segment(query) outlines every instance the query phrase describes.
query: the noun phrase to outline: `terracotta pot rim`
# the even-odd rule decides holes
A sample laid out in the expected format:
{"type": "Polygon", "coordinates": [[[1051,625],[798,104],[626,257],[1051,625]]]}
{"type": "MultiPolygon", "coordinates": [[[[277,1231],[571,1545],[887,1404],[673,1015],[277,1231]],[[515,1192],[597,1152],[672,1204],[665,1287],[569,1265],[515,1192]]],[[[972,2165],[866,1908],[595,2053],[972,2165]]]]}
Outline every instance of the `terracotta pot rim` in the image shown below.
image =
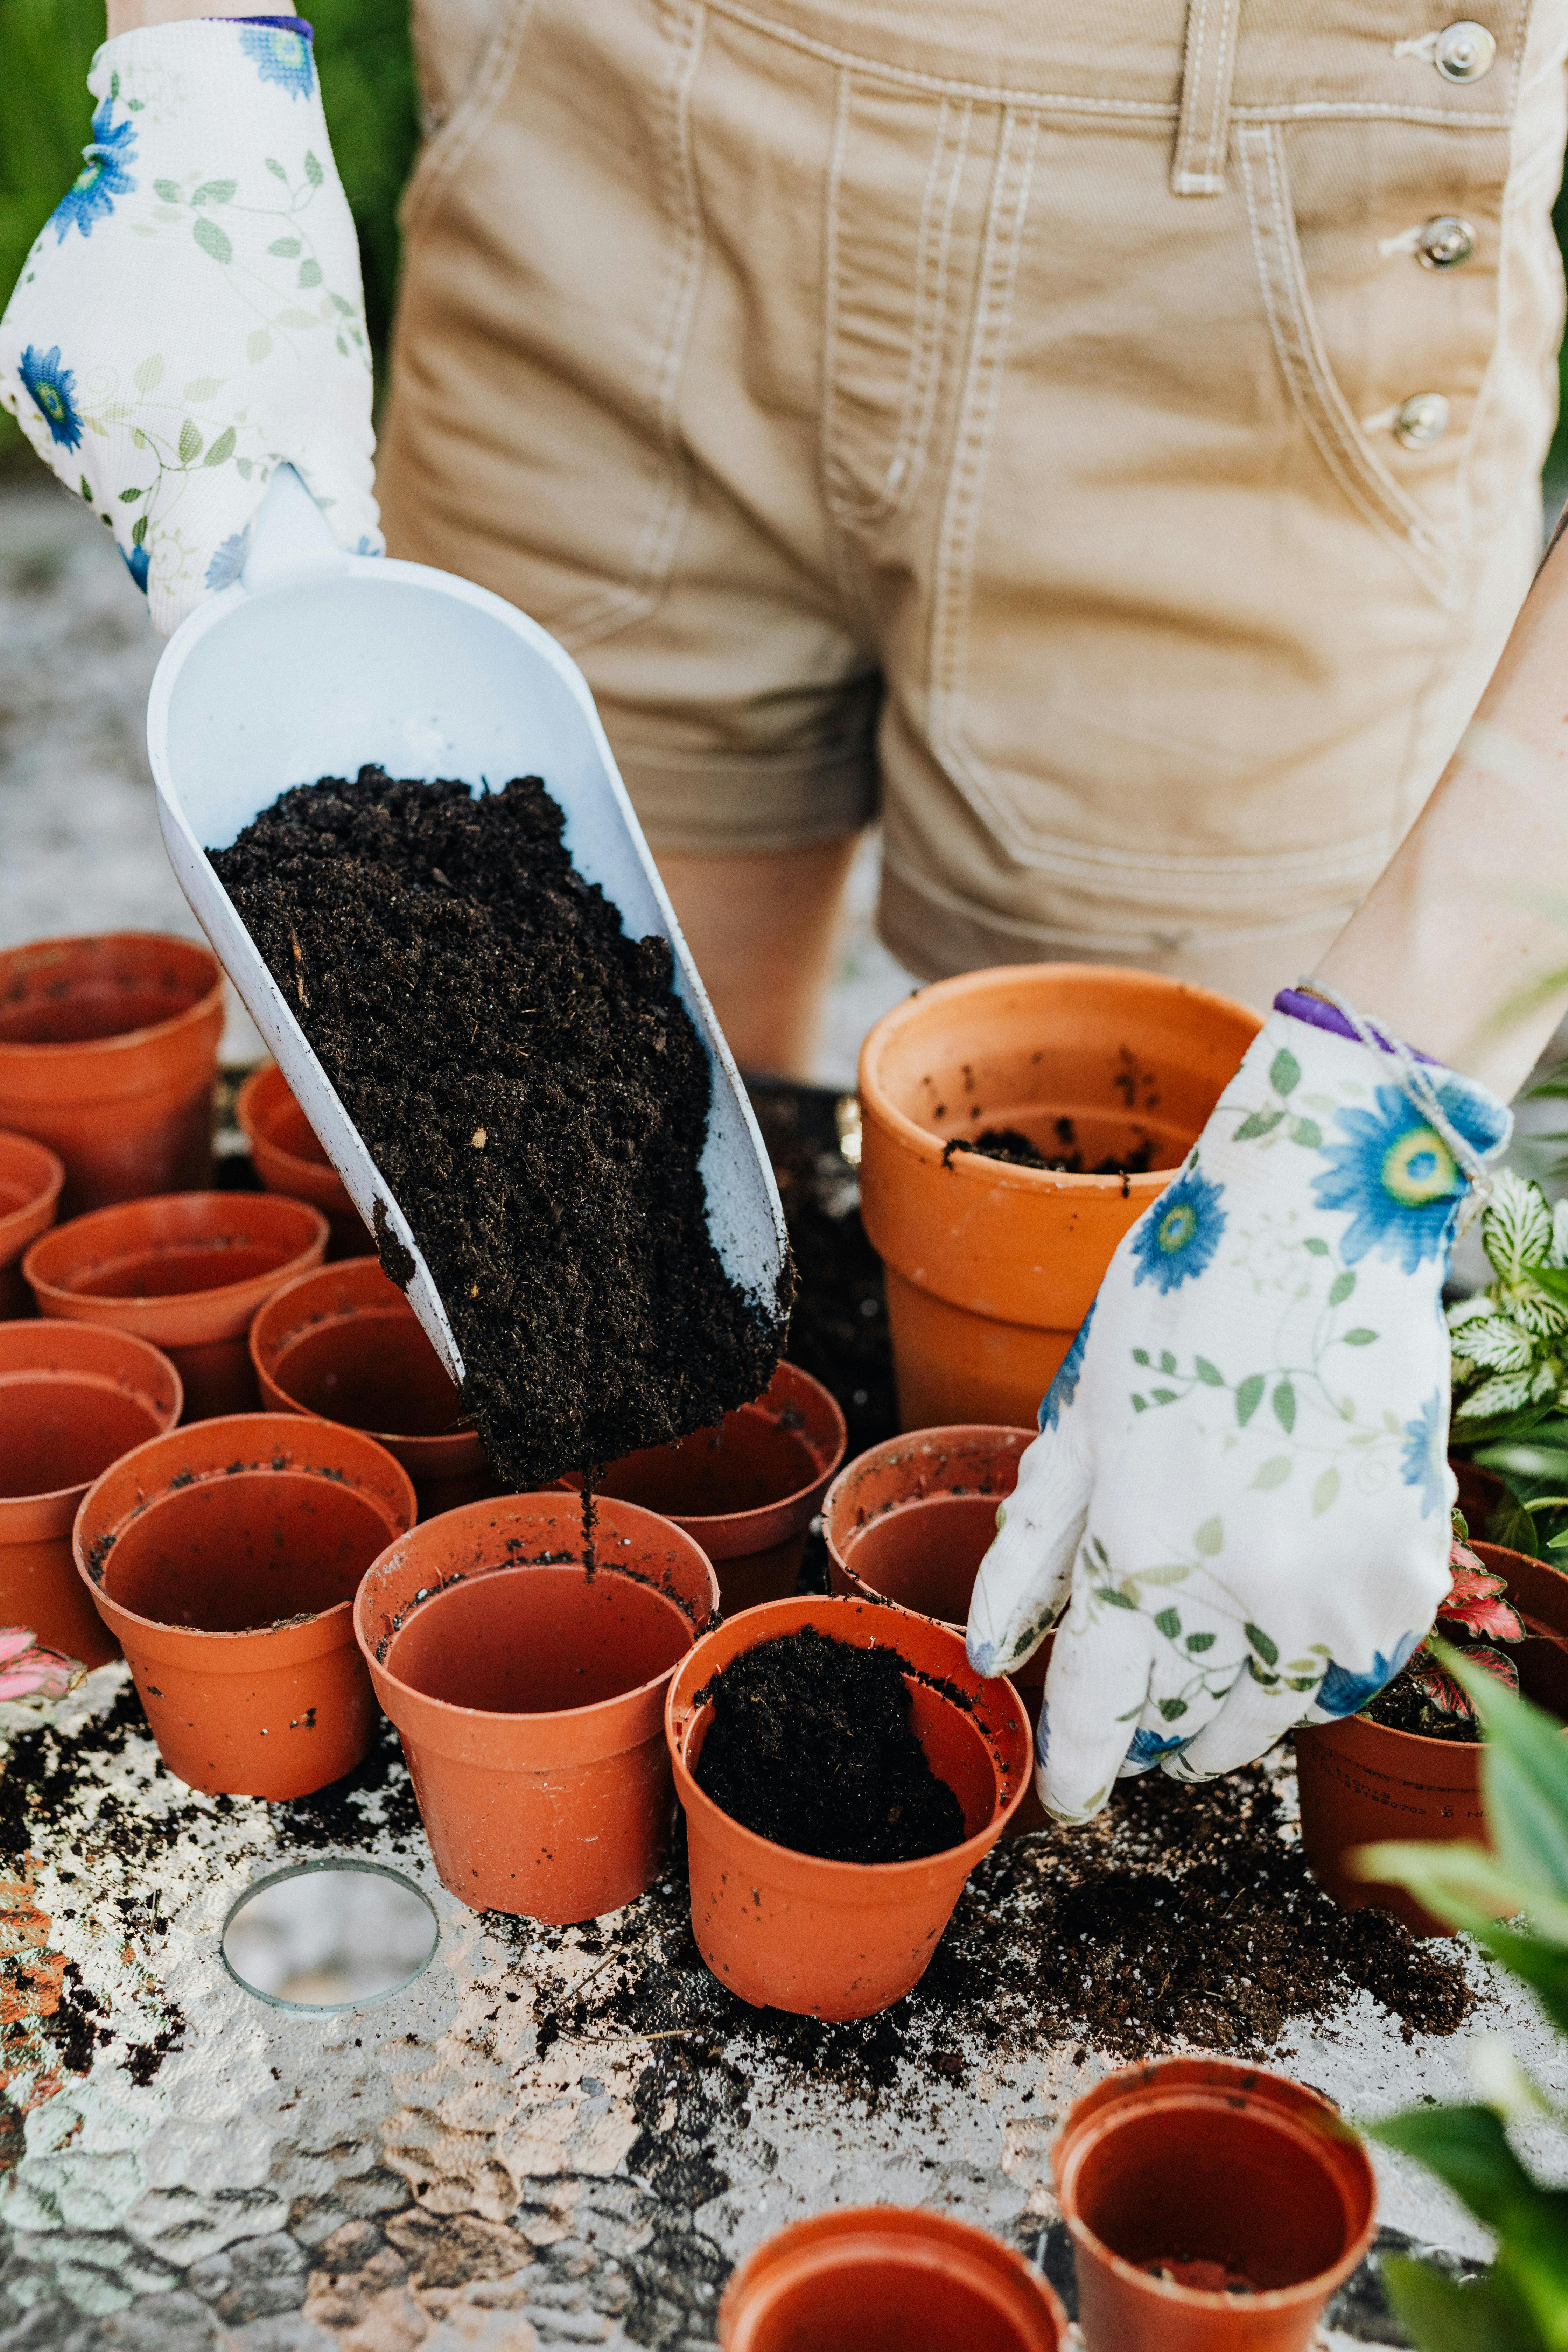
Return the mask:
{"type": "MultiPolygon", "coordinates": [[[[832,1510],[837,1489],[851,1480],[863,1465],[879,1460],[893,1467],[905,1448],[918,1448],[926,1441],[942,1441],[940,1450],[951,1453],[961,1450],[963,1442],[1010,1436],[1023,1439],[1018,1459],[1038,1433],[1037,1429],[1012,1423],[969,1422],[932,1425],[903,1433],[867,1448],[838,1468],[822,1498],[823,1538],[832,1562],[870,1599],[920,1616],[930,1612],[914,1611],[861,1580],[852,1563],[853,1541],[840,1548],[832,1527],[832,1510]]],[[[949,1496],[963,1499],[991,1499],[980,1489],[937,1488],[923,1495],[890,1499],[854,1528],[855,1537],[896,1517],[899,1513],[949,1496]]],[[[950,1626],[958,1621],[933,1619],[950,1626]]]]}
{"type": "MultiPolygon", "coordinates": [[[[947,1001],[1049,976],[1053,982],[1071,982],[1077,992],[1089,993],[1099,982],[1129,982],[1181,992],[1187,999],[1235,1013],[1237,1001],[1215,992],[1131,967],[1047,961],[985,967],[928,984],[900,1003],[876,1023],[863,1042],[858,1061],[858,1090],[864,1115],[878,1119],[900,1144],[929,1165],[941,1166],[947,1139],[921,1125],[891,1102],[879,1082],[877,1066],[885,1042],[901,1029],[918,1023],[936,995],[947,1001]]],[[[952,1153],[945,1168],[958,1181],[1031,1193],[1075,1192],[1151,1201],[1167,1187],[1184,1161],[1185,1152],[1169,1168],[1124,1176],[1029,1169],[970,1151],[952,1153]]]]}
{"type": "Polygon", "coordinates": [[[859,2247],[897,2244],[926,2258],[921,2266],[939,2273],[948,2261],[964,2276],[983,2275],[1012,2284],[1018,2297],[1038,2304],[1038,2315],[1053,2329],[1058,2347],[1068,2345],[1067,2315],[1049,2281],[1027,2258],[982,2226],[948,2212],[888,2203],[833,2209],[793,2222],[768,2235],[738,2264],[726,2286],[718,2315],[721,2345],[729,2345],[754,2299],[766,2299],[768,2282],[776,2273],[829,2273],[859,2247]]]}
{"type": "MultiPolygon", "coordinates": [[[[476,1425],[469,1416],[444,1431],[418,1433],[362,1429],[359,1424],[337,1421],[300,1402],[279,1376],[275,1364],[263,1364],[257,1329],[263,1315],[282,1307],[293,1293],[313,1280],[344,1276],[359,1265],[369,1265],[382,1273],[379,1258],[370,1250],[300,1270],[269,1294],[247,1328],[247,1351],[259,1384],[268,1384],[288,1400],[288,1409],[299,1417],[324,1421],[368,1435],[390,1450],[404,1446],[413,1450],[449,1445],[455,1441],[479,1438],[476,1425]]],[[[277,1345],[277,1359],[280,1359],[289,1346],[310,1332],[382,1315],[391,1319],[417,1318],[402,1293],[395,1293],[395,1301],[388,1301],[384,1309],[366,1307],[330,1307],[292,1328],[277,1345]]],[[[273,1198],[293,1198],[282,1193],[273,1198]]]]}
{"type": "Polygon", "coordinates": [[[122,941],[155,941],[163,948],[172,945],[205,960],[216,975],[207,989],[189,1004],[156,1022],[97,1038],[38,1043],[0,1040],[0,1061],[10,1055],[32,1057],[124,1053],[142,1050],[151,1041],[157,1041],[183,1024],[195,1024],[223,1010],[224,973],[208,946],[174,934],[132,929],[121,929],[99,933],[75,934],[26,942],[21,949],[0,951],[0,961],[9,954],[89,946],[105,946],[122,941]]]}
{"type": "MultiPolygon", "coordinates": [[[[292,1254],[296,1257],[330,1240],[330,1224],[324,1213],[309,1202],[279,1193],[245,1193],[215,1189],[143,1196],[91,1209],[40,1234],[28,1249],[22,1262],[23,1278],[39,1297],[115,1310],[149,1307],[198,1309],[258,1286],[268,1297],[278,1268],[196,1290],[111,1296],[89,1289],[64,1286],[36,1272],[35,1261],[68,1234],[75,1234],[90,1221],[117,1219],[153,1202],[189,1204],[239,1202],[241,1215],[264,1203],[263,1214],[274,1205],[310,1219],[314,1229],[292,1254]]],[[[194,1235],[193,1241],[210,1240],[210,1235],[194,1235]]],[[[172,1233],[166,1239],[176,1243],[180,1236],[172,1233]]]]}
{"type": "MultiPolygon", "coordinates": [[[[986,1823],[963,1840],[929,1855],[904,1862],[858,1864],[810,1854],[761,1836],[730,1815],[701,1790],[685,1759],[691,1733],[709,1708],[695,1706],[678,1711],[676,1685],[691,1668],[705,1634],[673,1669],[665,1712],[665,1731],[681,1805],[710,1825],[722,1824],[721,1835],[738,1843],[742,1858],[762,1864],[776,1876],[781,1861],[821,1878],[825,1895],[838,1886],[849,1900],[862,1899],[867,1874],[889,1890],[913,1883],[934,1866],[946,1873],[963,1856],[966,1876],[992,1849],[1032,1784],[1029,1771],[1022,1772],[1016,1788],[986,1823]]],[[[882,1606],[946,1633],[944,1622],[877,1600],[866,1602],[839,1596],[805,1596],[760,1605],[740,1614],[752,1621],[806,1607],[840,1611],[882,1606]]],[[[1023,1702],[1006,1678],[992,1678],[986,1689],[1005,1693],[1023,1725],[1026,1755],[1033,1756],[1033,1734],[1023,1702]]],[[[773,1628],[763,1624],[748,1649],[771,1637],[773,1628]]],[[[797,1631],[809,1618],[775,1625],[779,1633],[797,1631]]],[[[740,1621],[732,1617],[720,1631],[727,1631],[740,1621]]],[[[988,1750],[993,1743],[976,1721],[988,1750]]]]}
{"type": "Polygon", "coordinates": [[[66,1178],[65,1163],[52,1148],[17,1130],[0,1129],[0,1156],[15,1148],[44,1163],[45,1180],[39,1188],[14,1209],[0,1214],[0,1251],[5,1250],[10,1232],[26,1225],[30,1228],[15,1245],[18,1252],[44,1225],[51,1223],[66,1178]]]}
{"type": "MultiPolygon", "coordinates": [[[[48,1506],[64,1506],[73,1497],[81,1499],[101,1472],[93,1477],[54,1489],[38,1490],[24,1495],[0,1495],[0,1522],[4,1521],[8,1507],[23,1504],[40,1509],[48,1506]]],[[[85,1373],[74,1376],[67,1372],[54,1376],[40,1370],[35,1377],[43,1384],[53,1378],[74,1379],[79,1383],[119,1394],[126,1393],[118,1381],[85,1373]]],[[[176,1408],[171,1426],[177,1425],[184,1403],[184,1388],[176,1369],[167,1357],[163,1357],[175,1385],[176,1408]]],[[[0,1400],[16,1384],[0,1367],[0,1400]]],[[[163,1355],[149,1342],[142,1342],[153,1354],[163,1355]]],[[[132,1339],[138,1335],[116,1334],[132,1339]]],[[[0,1333],[7,1327],[0,1323],[0,1333]]],[[[156,1442],[153,1437],[142,1442],[156,1442]]]]}
{"type": "MultiPolygon", "coordinates": [[[[184,1410],[184,1390],[178,1368],[165,1352],[139,1335],[100,1327],[47,1318],[23,1318],[0,1322],[0,1344],[8,1331],[39,1335],[39,1345],[74,1345],[74,1340],[58,1341],[58,1334],[84,1331],[152,1359],[161,1375],[173,1386],[174,1408],[168,1429],[142,1442],[149,1444],[178,1425],[184,1410]]],[[[17,1368],[15,1373],[0,1360],[0,1402],[9,1389],[30,1378],[40,1382],[69,1381],[123,1395],[131,1391],[110,1375],[84,1366],[79,1370],[68,1366],[17,1368]]],[[[23,1507],[43,1513],[52,1507],[60,1517],[74,1516],[74,1507],[104,1472],[56,1489],[36,1490],[26,1495],[0,1495],[0,1523],[23,1507]]],[[[69,1533],[69,1519],[62,1532],[69,1533]]]]}
{"type": "MultiPolygon", "coordinates": [[[[720,1606],[710,1561],[708,1566],[714,1596],[708,1619],[701,1628],[691,1619],[692,1642],[683,1657],[645,1682],[581,1706],[543,1710],[494,1710],[471,1707],[439,1698],[401,1680],[389,1664],[395,1649],[395,1634],[388,1645],[387,1661],[380,1660],[361,1622],[360,1603],[367,1600],[372,1580],[391,1550],[421,1529],[411,1528],[393,1541],[368,1567],[352,1605],[354,1609],[354,1636],[378,1689],[383,1683],[393,1692],[461,1723],[500,1726],[585,1723],[652,1694],[675,1675],[710,1624],[720,1606]]],[[[631,1585],[652,1591],[686,1615],[678,1600],[652,1579],[629,1571],[623,1563],[602,1559],[595,1560],[595,1577],[612,1573],[631,1585]]],[[[585,1570],[582,1559],[531,1561],[502,1560],[454,1581],[475,1582],[502,1573],[542,1566],[585,1570]]],[[[559,1488],[482,1500],[458,1509],[494,1514],[497,1503],[559,1505],[564,1496],[559,1488]]],[[[661,1528],[673,1525],[662,1516],[612,1496],[601,1501],[661,1528]]],[[[438,1521],[455,1517],[455,1512],[437,1515],[438,1521]]],[[[435,1519],[424,1523],[425,1529],[438,1524],[435,1519]]],[[[384,1699],[384,1711],[396,1722],[384,1699]]]]}
{"type": "MultiPolygon", "coordinates": [[[[71,1530],[72,1559],[96,1607],[102,1612],[151,1633],[219,1644],[251,1643],[263,1637],[299,1637],[303,1646],[318,1630],[331,1629],[332,1640],[315,1647],[337,1647],[353,1639],[352,1628],[337,1628],[332,1621],[353,1611],[359,1592],[280,1627],[270,1624],[224,1630],[183,1625],[146,1616],[115,1599],[89,1571],[83,1538],[85,1521],[97,1487],[153,1448],[185,1442],[200,1432],[204,1438],[226,1427],[253,1426],[259,1422],[279,1424],[279,1436],[302,1429],[333,1430],[341,1426],[301,1415],[247,1412],[216,1416],[203,1422],[177,1425],[121,1455],[89,1485],[76,1513],[71,1530]]],[[[132,1519],[182,1494],[224,1479],[226,1471],[199,1472],[187,1488],[174,1489],[165,1482],[120,1517],[113,1529],[116,1539],[132,1519]]],[[[404,1534],[413,1531],[416,1504],[412,1481],[401,1465],[389,1455],[391,1465],[406,1486],[410,1522],[404,1534]]],[[[300,1475],[326,1476],[326,1470],[300,1464],[300,1475]]],[[[344,1428],[344,1434],[374,1444],[369,1434],[344,1428]]],[[[228,1671],[215,1654],[212,1671],[228,1671]]],[[[248,1664],[237,1662],[232,1671],[249,1672],[248,1664]]]]}

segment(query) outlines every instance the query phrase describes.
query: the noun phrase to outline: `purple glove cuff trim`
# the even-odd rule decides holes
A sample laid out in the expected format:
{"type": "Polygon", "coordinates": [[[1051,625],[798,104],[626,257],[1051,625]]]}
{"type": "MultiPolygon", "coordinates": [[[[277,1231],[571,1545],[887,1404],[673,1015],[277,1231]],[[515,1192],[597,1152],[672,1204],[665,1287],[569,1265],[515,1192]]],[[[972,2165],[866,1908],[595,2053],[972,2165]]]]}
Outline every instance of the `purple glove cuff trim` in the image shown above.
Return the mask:
{"type": "MultiPolygon", "coordinates": [[[[1360,1042],[1352,1026],[1335,1006],[1321,999],[1288,988],[1279,992],[1274,1001],[1274,1009],[1323,1030],[1360,1042]]],[[[1411,1051],[1415,1060],[1433,1067],[1442,1066],[1431,1056],[1413,1047],[1411,1051]]]]}
{"type": "Polygon", "coordinates": [[[258,16],[205,18],[201,21],[224,22],[249,26],[255,26],[296,31],[308,40],[313,41],[313,27],[310,23],[297,16],[258,16]]]}

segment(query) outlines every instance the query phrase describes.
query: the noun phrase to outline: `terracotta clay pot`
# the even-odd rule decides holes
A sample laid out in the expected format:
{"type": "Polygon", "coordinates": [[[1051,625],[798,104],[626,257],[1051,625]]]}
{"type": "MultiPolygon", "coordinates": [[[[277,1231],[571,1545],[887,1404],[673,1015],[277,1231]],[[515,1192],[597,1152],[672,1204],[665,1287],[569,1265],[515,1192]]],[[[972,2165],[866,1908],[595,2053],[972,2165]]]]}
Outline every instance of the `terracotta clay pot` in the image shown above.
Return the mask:
{"type": "Polygon", "coordinates": [[[1019,1696],[1005,1680],[984,1681],[968,1666],[962,1640],[931,1620],[856,1601],[810,1596],[768,1603],[726,1622],[698,1643],[671,1683],[665,1717],[679,1797],[686,1812],[693,1927],[704,1960],[728,1989],[752,2004],[843,2021],[872,2014],[902,1997],[922,1976],[970,1872],[993,1846],[1022,1799],[1030,1773],[1030,1729],[1019,1696]],[[915,1671],[905,1677],[911,1699],[911,1726],[935,1773],[958,1797],[967,1834],[959,1845],[918,1861],[866,1865],[824,1859],[784,1848],[742,1827],[699,1789],[694,1774],[712,1709],[697,1696],[717,1672],[751,1647],[808,1625],[858,1647],[894,1646],[915,1671]],[[944,1694],[942,1684],[954,1685],[969,1706],[944,1694]]]}
{"type": "Polygon", "coordinates": [[[294,1278],[264,1303],[251,1324],[248,1345],[262,1402],[268,1409],[306,1413],[365,1430],[399,1460],[414,1480],[422,1521],[463,1504],[503,1491],[450,1380],[405,1298],[371,1256],[324,1265],[294,1278]]]}
{"type": "Polygon", "coordinates": [[[174,1426],[184,1395],[175,1367],[147,1342],[127,1334],[51,1320],[0,1323],[0,1623],[30,1627],[43,1644],[95,1667],[118,1654],[118,1646],[83,1588],[72,1557],[71,1528],[87,1488],[119,1457],[174,1426]]]}
{"type": "Polygon", "coordinates": [[[59,1154],[67,1173],[59,1213],[67,1218],[108,1203],[211,1183],[211,1095],[224,1015],[222,974],[207,948],[156,933],[128,932],[38,941],[0,954],[0,1126],[32,1137],[59,1154]]]}
{"type": "Polygon", "coordinates": [[[1118,1241],[1170,1181],[1261,1024],[1250,1009],[1227,998],[1149,973],[1079,964],[1040,964],[986,969],[939,982],[910,997],[873,1026],[860,1052],[861,1207],[867,1232],[884,1262],[900,1422],[909,1430],[963,1422],[1028,1426],[1091,1303],[1118,1241]],[[1087,1164],[1151,1148],[1151,1172],[1126,1178],[1034,1170],[943,1149],[952,1139],[1006,1127],[1025,1133],[1038,1149],[1058,1150],[1057,1123],[1068,1118],[1087,1164]]]}
{"type": "Polygon", "coordinates": [[[731,2278],[721,2304],[717,2331],[721,2352],[1054,2352],[1068,2343],[1065,2314],[1050,2285],[1022,2257],[990,2233],[944,2214],[880,2205],[824,2213],[786,2228],[763,2242],[731,2278]]]}
{"type": "Polygon", "coordinates": [[[1364,2258],[1373,2230],[1376,2186],[1365,2149],[1323,2097],[1289,2080],[1220,2059],[1167,2059],[1110,2074],[1072,2107],[1052,2152],[1058,2192],[1073,2242],[1085,2352],[1306,2352],[1329,2297],[1364,2258]]]}
{"type": "MultiPolygon", "coordinates": [[[[1399,1916],[1417,1936],[1444,1936],[1456,1932],[1426,1910],[1405,1889],[1351,1876],[1345,1858],[1361,1845],[1387,1839],[1439,1843],[1471,1840],[1489,1844],[1481,1786],[1481,1743],[1455,1743],[1399,1731],[1356,1714],[1294,1734],[1300,1794],[1302,1843],[1318,1882],[1344,1907],[1375,1906],[1399,1916]]],[[[1523,1694],[1560,1717],[1568,1717],[1568,1576],[1542,1561],[1485,1542],[1472,1546],[1490,1571],[1502,1576],[1529,1632],[1525,1642],[1506,1646],[1517,1664],[1523,1694]]]]}
{"type": "Polygon", "coordinates": [[[16,1319],[30,1310],[32,1302],[21,1272],[20,1260],[29,1243],[54,1222],[64,1181],[64,1166],[57,1154],[26,1136],[0,1131],[0,1321],[16,1319]]]}
{"type": "Polygon", "coordinates": [[[199,1790],[281,1801],[312,1792],[353,1769],[367,1751],[377,1711],[353,1636],[352,1601],[367,1567],[414,1520],[415,1496],[405,1471],[367,1436],[339,1426],[291,1415],[259,1413],[222,1417],[178,1429],[125,1455],[88,1491],[72,1530],[77,1569],[104,1622],[121,1641],[163,1760],[175,1776],[199,1790]]]}
{"type": "Polygon", "coordinates": [[[180,1370],[185,1391],[185,1420],[192,1422],[255,1406],[256,1391],[247,1337],[251,1318],[275,1288],[321,1262],[327,1237],[326,1218],[307,1203],[271,1195],[214,1192],[181,1193],[127,1202],[79,1217],[46,1234],[27,1250],[22,1268],[43,1315],[132,1331],[165,1350],[180,1370]]]}
{"type": "Polygon", "coordinates": [[[469,1906],[567,1924],[600,1916],[645,1892],[663,1861],[674,1811],[661,1727],[667,1683],[719,1605],[714,1573],[695,1542],[663,1519],[621,1501],[600,1503],[592,1573],[584,1563],[582,1513],[576,1496],[556,1492],[469,1504],[421,1527],[384,1553],[363,1581],[354,1627],[381,1704],[398,1729],[441,1882],[469,1906]]]}
{"type": "MultiPolygon", "coordinates": [[[[1033,1430],[962,1424],[907,1433],[867,1451],[838,1474],[823,1501],[823,1528],[829,1554],[831,1588],[835,1592],[886,1601],[935,1619],[963,1638],[975,1575],[996,1530],[998,1503],[1016,1487],[1019,1458],[1037,1433],[1033,1430]]],[[[1023,1697],[1033,1732],[1037,1728],[1053,1638],[1049,1635],[1029,1660],[1009,1677],[1023,1697]]],[[[1043,1828],[1047,1818],[1032,1783],[1008,1827],[1011,1835],[1043,1828]]]]}
{"type": "MultiPolygon", "coordinates": [[[[842,1412],[826,1388],[796,1367],[783,1363],[762,1397],[727,1414],[718,1428],[699,1431],[677,1443],[632,1454],[605,1469],[597,1492],[659,1513],[693,1538],[715,1566],[725,1615],[795,1594],[809,1528],[847,1447],[847,1428],[842,1412]]],[[[580,1488],[582,1476],[574,1473],[569,1484],[580,1488]]]]}
{"type": "Polygon", "coordinates": [[[241,1086],[236,1102],[236,1119],[250,1146],[253,1163],[264,1189],[310,1202],[326,1215],[331,1230],[328,1258],[358,1257],[375,1247],[346,1189],[276,1066],[268,1065],[252,1072],[241,1086]]]}

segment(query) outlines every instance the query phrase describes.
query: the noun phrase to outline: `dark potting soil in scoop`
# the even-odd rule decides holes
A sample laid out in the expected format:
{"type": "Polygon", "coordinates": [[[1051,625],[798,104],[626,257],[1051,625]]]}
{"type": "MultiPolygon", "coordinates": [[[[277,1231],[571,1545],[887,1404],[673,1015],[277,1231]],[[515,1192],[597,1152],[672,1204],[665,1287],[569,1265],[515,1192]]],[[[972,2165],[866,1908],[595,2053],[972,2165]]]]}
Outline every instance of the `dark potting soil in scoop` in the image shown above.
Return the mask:
{"type": "Polygon", "coordinates": [[[944,1147],[944,1160],[958,1152],[970,1152],[1014,1165],[1061,1172],[1125,1175],[1147,1172],[1153,1163],[1153,1139],[1147,1139],[1124,1156],[1107,1155],[1088,1171],[1072,1118],[1061,1116],[1055,1122],[1055,1135],[1058,1149],[1054,1152],[1042,1151],[1020,1130],[1009,1128],[985,1129],[973,1139],[955,1138],[944,1147]]]}
{"type": "MultiPolygon", "coordinates": [[[[211,861],[413,1228],[450,1318],[466,1366],[464,1401],[502,1478],[520,1491],[691,1432],[762,1392],[781,1356],[788,1300],[756,1305],[729,1280],[710,1238],[700,1170],[711,1088],[708,1055],[672,985],[672,952],[663,937],[629,938],[613,904],[577,874],[562,842],[563,813],[537,777],[477,794],[465,783],[395,782],[367,767],[353,783],[330,779],[287,792],[211,861]]],[[[377,1217],[383,1265],[404,1286],[412,1266],[377,1217]]]]}
{"type": "Polygon", "coordinates": [[[711,1701],[713,1716],[698,1757],[695,1777],[702,1791],[744,1828],[793,1850],[836,1861],[875,1864],[911,1861],[961,1843],[965,1832],[962,1810],[952,1790],[935,1776],[910,1724],[909,1663],[889,1648],[863,1649],[833,1639],[808,1626],[746,1651],[719,1673],[698,1696],[711,1701]]]}

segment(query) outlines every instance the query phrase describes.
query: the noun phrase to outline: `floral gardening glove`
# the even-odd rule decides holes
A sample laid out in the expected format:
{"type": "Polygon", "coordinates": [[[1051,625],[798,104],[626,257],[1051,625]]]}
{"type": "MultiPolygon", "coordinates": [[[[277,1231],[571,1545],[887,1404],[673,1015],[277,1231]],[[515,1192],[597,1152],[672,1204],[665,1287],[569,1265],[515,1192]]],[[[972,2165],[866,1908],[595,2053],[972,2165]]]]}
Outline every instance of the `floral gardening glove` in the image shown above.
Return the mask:
{"type": "Polygon", "coordinates": [[[84,169],[37,238],[0,324],[0,395],[41,457],[109,523],[159,630],[171,631],[204,596],[238,577],[268,480],[279,461],[294,463],[344,549],[381,552],[372,469],[371,381],[355,233],[332,160],[307,27],[297,19],[205,19],[134,31],[106,43],[94,57],[89,85],[98,103],[84,169]]]}
{"type": "Polygon", "coordinates": [[[1410,1656],[1447,1591],[1453,1478],[1446,1465],[1450,1357],[1440,1297],[1455,1225],[1473,1172],[1507,1140],[1510,1113],[1473,1081],[1361,1042],[1341,1016],[1319,1006],[1310,1020],[1277,1008],[1256,1040],[1178,1176],[1121,1243],[1085,1323],[1041,1407],[1040,1424],[973,1588],[968,1655],[981,1674],[1009,1672],[1031,1654],[1067,1603],[1050,1665],[1038,1744],[1040,1796],[1058,1819],[1079,1822],[1102,1806],[1117,1776],[1159,1765],[1179,1779],[1204,1780],[1257,1758],[1292,1726],[1356,1711],[1410,1656]]]}

